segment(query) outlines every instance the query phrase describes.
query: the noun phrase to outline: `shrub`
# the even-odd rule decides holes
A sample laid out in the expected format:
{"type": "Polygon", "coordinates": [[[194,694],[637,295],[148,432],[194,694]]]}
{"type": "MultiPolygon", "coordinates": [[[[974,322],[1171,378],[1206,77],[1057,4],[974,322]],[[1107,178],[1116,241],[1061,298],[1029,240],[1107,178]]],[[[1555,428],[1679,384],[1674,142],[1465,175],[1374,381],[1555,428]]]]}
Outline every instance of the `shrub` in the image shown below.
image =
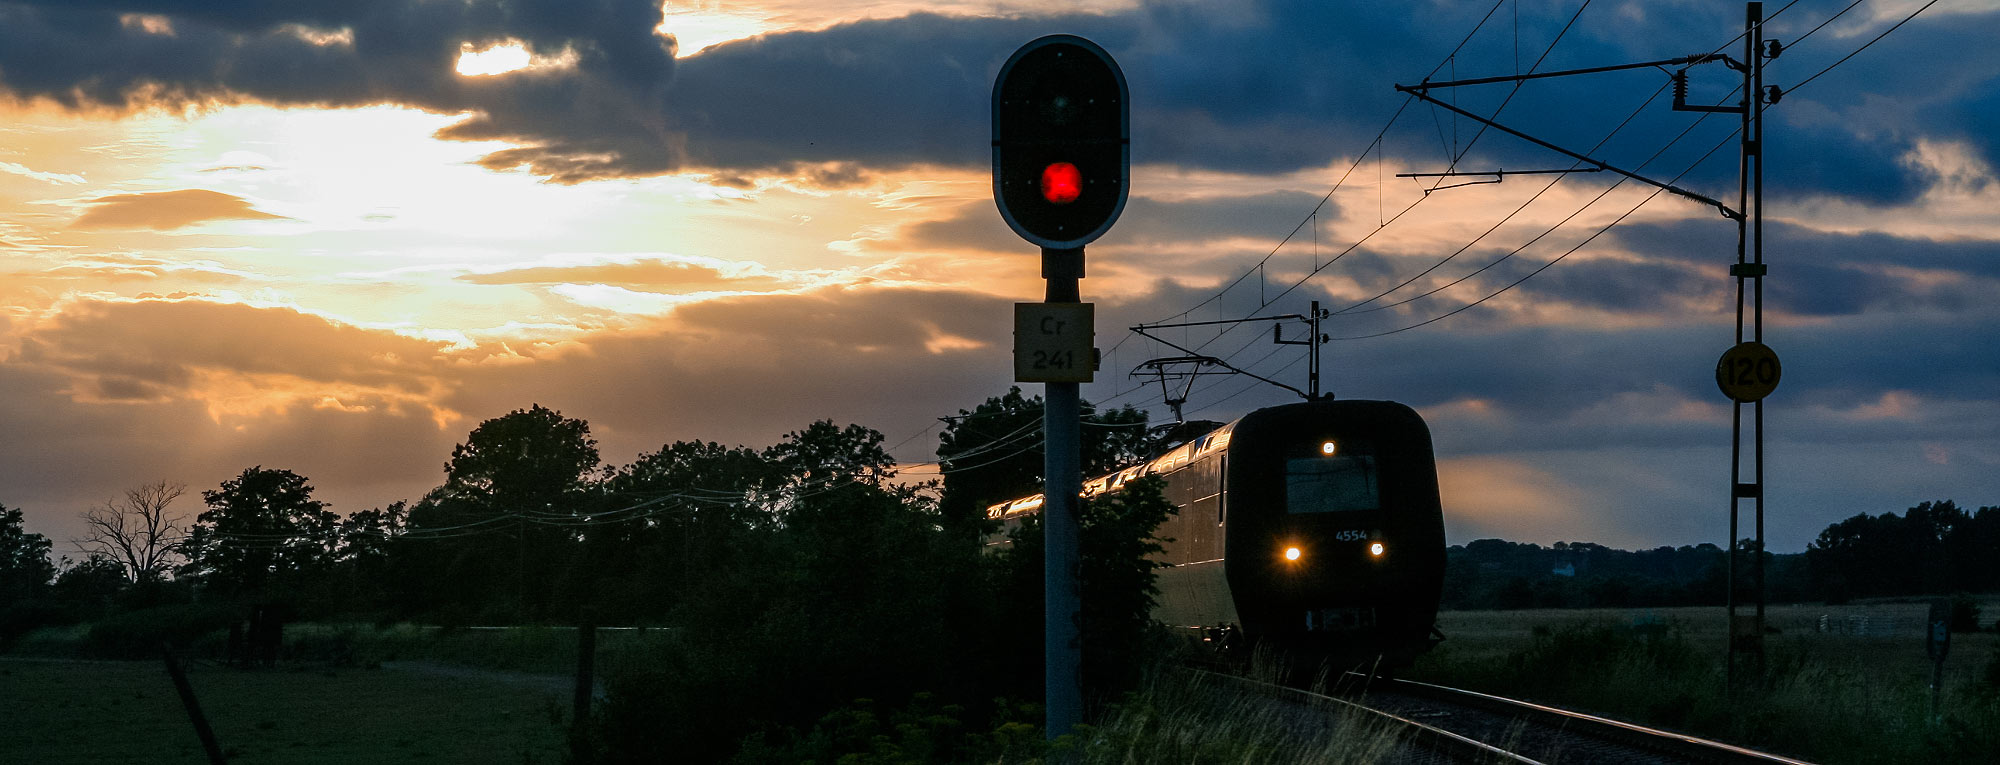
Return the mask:
{"type": "Polygon", "coordinates": [[[1962,633],[1979,632],[1980,607],[1977,600],[1969,594],[1957,593],[1950,600],[1950,631],[1962,633]]]}
{"type": "Polygon", "coordinates": [[[239,616],[239,608],[228,604],[183,604],[146,608],[109,617],[91,626],[86,643],[86,652],[98,658],[137,659],[155,656],[163,644],[178,647],[186,647],[205,635],[224,629],[239,616]]]}

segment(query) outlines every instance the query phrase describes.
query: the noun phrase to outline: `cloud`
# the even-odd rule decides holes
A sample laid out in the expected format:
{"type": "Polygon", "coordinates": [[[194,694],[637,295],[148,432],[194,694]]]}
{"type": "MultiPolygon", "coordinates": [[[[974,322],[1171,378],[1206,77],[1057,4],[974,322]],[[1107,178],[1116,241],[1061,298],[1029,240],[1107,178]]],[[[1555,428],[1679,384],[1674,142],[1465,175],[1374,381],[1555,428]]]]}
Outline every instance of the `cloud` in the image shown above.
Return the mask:
{"type": "MultiPolygon", "coordinates": [[[[1140,195],[1131,195],[1115,226],[1116,237],[1106,245],[1120,247],[1183,246],[1242,238],[1277,242],[1320,204],[1321,196],[1299,191],[1282,190],[1246,195],[1211,194],[1185,198],[1162,198],[1140,195]]],[[[918,246],[968,247],[993,251],[1020,249],[1022,240],[1005,225],[990,200],[963,205],[950,217],[911,225],[904,233],[908,242],[918,246]]],[[[1334,220],[1339,214],[1337,205],[1330,202],[1319,209],[1323,220],[1334,220]]]]}
{"type": "MultiPolygon", "coordinates": [[[[474,2],[67,2],[15,0],[0,5],[0,82],[18,98],[46,98],[74,108],[208,105],[252,100],[284,105],[347,107],[390,102],[467,117],[439,133],[444,139],[509,141],[480,161],[490,168],[527,170],[562,183],[700,169],[724,180],[839,168],[835,175],[920,165],[981,166],[987,161],[987,100],[998,65],[1022,42],[1055,31],[1083,34],[1106,46],[1121,61],[1133,95],[1133,158],[1138,163],[1258,174],[1316,168],[1369,152],[1383,121],[1405,103],[1390,84],[1510,72],[1532,64],[1570,18],[1569,6],[1524,8],[1518,33],[1488,23],[1447,61],[1457,31],[1478,27],[1487,3],[1344,5],[1294,0],[1231,4],[1148,3],[1101,13],[1043,15],[1039,8],[951,16],[923,13],[768,34],[719,44],[677,61],[671,37],[653,33],[663,18],[658,0],[482,0],[474,2]],[[533,56],[572,64],[470,78],[454,71],[461,50],[512,42],[533,56]],[[170,35],[120,21],[129,13],[157,19],[170,35]]],[[[1881,201],[1906,200],[1930,183],[1925,169],[1902,160],[1921,139],[1964,140],[1992,159],[2000,56],[1982,43],[2000,33],[2000,11],[1919,19],[1772,110],[1773,190],[1881,201]],[[1937,49],[1964,55],[1940,82],[1933,59],[1937,49]]],[[[1588,148],[1665,82],[1655,71],[1535,81],[1513,96],[1502,121],[1572,148],[1588,148]]],[[[1682,5],[1672,25],[1642,23],[1591,8],[1552,50],[1542,70],[1652,59],[1725,43],[1738,22],[1727,13],[1682,5]]],[[[1381,146],[1389,155],[1440,167],[1462,151],[1468,166],[1532,167],[1568,161],[1498,133],[1475,139],[1476,125],[1418,104],[1405,108],[1381,146]]],[[[1598,154],[1608,161],[1635,166],[1695,118],[1644,113],[1598,154]]],[[[1831,63],[1858,43],[1825,33],[1789,50],[1771,74],[1782,81],[1831,63]]],[[[1647,171],[1669,177],[1728,131],[1727,119],[1714,121],[1647,171]]],[[[1455,89],[1454,100],[1478,113],[1495,110],[1512,89],[1499,85],[1455,89]]],[[[1734,164],[1713,159],[1685,180],[1696,188],[1728,188],[1734,164]]],[[[1698,94],[1723,99],[1729,71],[1699,69],[1698,94]]],[[[1782,19],[1784,29],[1801,29],[1815,19],[1800,10],[1782,19]]]]}
{"type": "Polygon", "coordinates": [[[284,220],[286,217],[257,210],[247,200],[233,195],[202,189],[186,189],[173,191],[120,194],[96,198],[86,203],[92,206],[71,225],[76,228],[95,229],[142,228],[157,230],[172,230],[214,220],[284,220]]]}
{"type": "MultiPolygon", "coordinates": [[[[0,418],[19,436],[0,448],[0,481],[40,518],[111,496],[123,484],[167,476],[209,486],[254,463],[298,468],[345,512],[417,496],[440,480],[437,468],[473,423],[537,402],[590,421],[609,461],[625,461],[673,440],[699,438],[761,447],[815,419],[857,422],[887,433],[903,460],[927,456],[933,416],[972,406],[1009,385],[1010,299],[972,291],[869,283],[688,302],[658,317],[587,332],[454,343],[361,327],[295,309],[197,300],[70,300],[10,327],[19,349],[0,361],[0,418]]],[[[1326,387],[1342,397],[1399,399],[1423,410],[1442,458],[1455,542],[1473,536],[1643,544],[1712,541],[1714,531],[1693,511],[1713,504],[1704,489],[1727,459],[1728,409],[1713,386],[1713,363],[1729,339],[1728,315],[1719,308],[1646,327],[1519,325],[1505,313],[1467,312],[1443,330],[1328,345],[1326,387]]],[[[1786,359],[1786,377],[1771,403],[1772,451],[1790,489],[1773,507],[1773,539],[1794,550],[1826,523],[1862,510],[1880,512],[1932,495],[1972,497],[1992,470],[1991,391],[2000,385],[2000,322],[1988,312],[1848,316],[1771,329],[1768,339],[1786,359]],[[1865,485],[1867,469],[1905,471],[1891,492],[1865,485]],[[1839,461],[1852,475],[1824,477],[1821,459],[1839,461]],[[1839,478],[1840,492],[1799,482],[1839,478]]],[[[1111,350],[1125,325],[1182,310],[1208,292],[1164,280],[1099,304],[1099,346],[1111,350]]],[[[1189,416],[1226,418],[1291,396],[1242,378],[1222,378],[1198,388],[1189,416]]],[[[1148,402],[1154,388],[1124,373],[1148,357],[1134,340],[1112,353],[1085,397],[1109,405],[1148,402]]],[[[1268,376],[1303,385],[1297,348],[1255,363],[1269,351],[1267,324],[1209,346],[1268,376]]],[[[1289,312],[1325,292],[1310,287],[1270,309],[1289,312]]]]}
{"type": "Polygon", "coordinates": [[[465,140],[506,138],[522,145],[486,158],[495,168],[528,165],[537,173],[565,182],[604,176],[658,174],[678,165],[674,142],[662,129],[662,89],[673,72],[672,39],[653,34],[662,17],[658,0],[489,0],[463,3],[387,0],[280,3],[175,1],[79,2],[0,2],[0,82],[18,98],[50,100],[68,107],[133,109],[257,101],[281,105],[355,107],[388,102],[470,117],[444,130],[444,137],[465,140]],[[461,77],[454,68],[465,44],[479,48],[515,40],[533,55],[573,60],[575,65],[479,77],[461,77]],[[120,22],[127,13],[159,17],[174,33],[168,35],[120,22]]]}
{"type": "Polygon", "coordinates": [[[456,279],[474,284],[501,285],[600,284],[640,291],[676,294],[725,290],[766,290],[788,286],[785,282],[747,264],[730,267],[663,258],[652,258],[621,262],[550,266],[534,266],[460,275],[456,279]]]}
{"type": "Polygon", "coordinates": [[[196,300],[148,299],[99,301],[75,300],[59,305],[54,315],[19,334],[19,350],[8,362],[59,372],[71,377],[70,395],[77,400],[100,402],[202,401],[213,416],[252,414],[346,398],[399,409],[406,405],[448,416],[433,406],[440,390],[443,359],[440,344],[350,325],[295,310],[196,300]]]}
{"type": "MultiPolygon", "coordinates": [[[[1769,219],[1764,226],[1764,250],[1772,271],[1765,284],[1767,307],[1800,316],[1852,316],[1874,311],[1968,310],[1990,306],[1995,289],[2000,289],[2000,241],[1989,239],[1933,240],[1874,232],[1850,233],[1829,232],[1769,219]]],[[[1727,225],[1698,226],[1640,223],[1613,229],[1618,245],[1632,250],[1654,264],[1696,268],[1702,282],[1720,283],[1717,272],[1735,260],[1735,236],[1727,225]]],[[[1676,282],[1661,282],[1656,289],[1674,289],[1676,282]]]]}
{"type": "Polygon", "coordinates": [[[81,184],[86,183],[85,179],[78,175],[37,171],[17,163],[7,162],[0,162],[0,172],[22,176],[50,183],[69,184],[81,184]]]}

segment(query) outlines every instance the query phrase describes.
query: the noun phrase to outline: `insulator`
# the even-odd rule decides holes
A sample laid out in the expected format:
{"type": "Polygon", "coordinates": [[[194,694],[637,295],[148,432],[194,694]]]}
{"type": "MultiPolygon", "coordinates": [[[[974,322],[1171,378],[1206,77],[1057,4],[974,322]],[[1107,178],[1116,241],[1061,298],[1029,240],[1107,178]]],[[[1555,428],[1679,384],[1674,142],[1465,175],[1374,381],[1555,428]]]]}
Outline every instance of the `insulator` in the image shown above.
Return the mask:
{"type": "Polygon", "coordinates": [[[1688,86],[1686,70],[1679,70],[1673,76],[1673,94],[1676,104],[1680,104],[1684,103],[1688,94],[1688,86]]]}
{"type": "Polygon", "coordinates": [[[1778,86],[1772,85],[1766,87],[1767,95],[1767,104],[1778,104],[1783,95],[1783,90],[1778,86]]]}
{"type": "Polygon", "coordinates": [[[1779,58],[1783,51],[1783,45],[1777,40],[1774,39],[1766,41],[1766,58],[1773,59],[1779,58]]]}

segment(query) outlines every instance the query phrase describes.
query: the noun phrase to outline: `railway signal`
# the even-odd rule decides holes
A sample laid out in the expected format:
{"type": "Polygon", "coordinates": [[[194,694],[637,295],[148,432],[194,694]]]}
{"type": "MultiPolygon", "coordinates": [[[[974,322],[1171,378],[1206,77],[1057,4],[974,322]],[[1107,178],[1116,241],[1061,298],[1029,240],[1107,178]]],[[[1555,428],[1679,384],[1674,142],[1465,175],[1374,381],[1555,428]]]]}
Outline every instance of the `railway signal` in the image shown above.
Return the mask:
{"type": "Polygon", "coordinates": [[[1045,381],[1044,430],[1044,666],[1046,735],[1054,739],[1082,721],[1080,622],[1081,608],[1076,577],[1080,556],[1076,508],[1080,487],[1080,383],[1090,381],[1095,367],[1090,306],[1081,302],[1078,282],[1084,275],[1084,246],[1108,231],[1125,204],[1129,179],[1129,114],[1125,76],[1107,52],[1089,40],[1071,35],[1052,35],[1033,40],[1016,51],[1000,68],[992,93],[993,194],[1001,216],[1016,233],[1042,249],[1042,274],[1047,281],[1043,304],[1016,304],[1016,381],[1045,381]]]}
{"type": "Polygon", "coordinates": [[[1021,237],[1043,248],[1077,249],[1107,232],[1125,206],[1129,181],[1129,112],[1126,79],[1109,54],[1090,40],[1071,35],[1051,35],[1034,40],[1017,50],[1001,68],[993,91],[992,134],[994,198],[1004,221],[1021,237]]]}

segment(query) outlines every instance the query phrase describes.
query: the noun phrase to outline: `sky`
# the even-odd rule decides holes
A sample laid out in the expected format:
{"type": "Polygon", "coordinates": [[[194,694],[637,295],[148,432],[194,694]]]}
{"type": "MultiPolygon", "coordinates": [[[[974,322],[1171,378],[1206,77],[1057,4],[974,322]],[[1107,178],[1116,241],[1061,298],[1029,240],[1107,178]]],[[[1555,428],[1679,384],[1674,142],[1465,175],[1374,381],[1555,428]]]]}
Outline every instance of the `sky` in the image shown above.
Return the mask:
{"type": "MultiPolygon", "coordinates": [[[[1008,231],[991,202],[989,100],[997,69],[1022,43],[1052,32],[1089,36],[1118,59],[1131,93],[1131,196],[1117,225],[1089,247],[1083,298],[1095,303],[1103,367],[1084,398],[1172,420],[1161,383],[1131,372],[1176,350],[1128,331],[1139,323],[1201,322],[1327,309],[1323,388],[1342,398],[1396,399],[1417,408],[1433,430],[1449,540],[1588,541],[1629,548],[1726,542],[1732,411],[1712,373],[1734,338],[1736,227],[1713,207],[1605,173],[1399,178],[1396,174],[1573,168],[1572,160],[1395,91],[1394,85],[1742,52],[1743,3],[1711,0],[1415,0],[1395,3],[1251,2],[459,0],[0,0],[0,500],[68,553],[84,510],[158,479],[188,484],[178,512],[198,513],[200,494],[252,466],[293,469],[343,514],[419,497],[441,482],[451,448],[482,421],[537,403],[587,421],[611,465],[684,439],[764,447],[820,418],[879,429],[911,478],[935,478],[938,421],[1011,385],[1011,303],[1041,300],[1038,251],[1008,231]]],[[[1766,113],[1764,341],[1783,358],[1784,379],[1765,405],[1768,544],[1799,552],[1830,522],[1950,497],[1963,506],[2000,505],[2000,54],[2000,1],[1896,0],[1766,2],[1766,35],[1784,44],[1764,77],[1783,91],[1766,113]]],[[[1737,117],[1672,111],[1666,70],[1640,70],[1431,91],[1521,132],[1737,206],[1737,117]]],[[[1153,333],[1295,387],[1305,387],[1305,349],[1274,344],[1262,323],[1153,333]]],[[[1202,376],[1187,395],[1186,417],[1224,421],[1297,396],[1246,377],[1202,376]]],[[[1718,62],[1689,69],[1690,103],[1735,103],[1742,77],[1718,62]]]]}

